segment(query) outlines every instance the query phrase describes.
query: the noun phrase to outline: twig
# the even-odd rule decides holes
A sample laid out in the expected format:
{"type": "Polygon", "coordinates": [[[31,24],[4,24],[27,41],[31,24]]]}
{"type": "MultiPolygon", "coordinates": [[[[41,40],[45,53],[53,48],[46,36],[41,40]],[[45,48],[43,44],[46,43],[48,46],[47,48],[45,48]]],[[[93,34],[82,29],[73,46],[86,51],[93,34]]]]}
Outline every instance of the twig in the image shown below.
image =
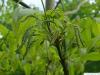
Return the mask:
{"type": "Polygon", "coordinates": [[[59,5],[60,4],[62,5],[62,9],[64,12],[64,6],[62,2],[62,0],[59,0],[54,8],[54,11],[59,5]]]}
{"type": "MultiPolygon", "coordinates": [[[[48,18],[46,14],[46,10],[44,5],[43,0],[41,0],[42,5],[44,10],[45,17],[44,20],[47,20],[48,18]]],[[[49,33],[51,33],[50,24],[50,22],[46,22],[49,33]]]]}
{"type": "Polygon", "coordinates": [[[85,44],[81,36],[79,29],[78,30],[77,28],[78,32],[79,39],[83,47],[85,47],[85,44]]]}
{"type": "Polygon", "coordinates": [[[80,32],[78,26],[74,26],[75,33],[77,45],[78,45],[78,49],[80,47],[79,42],[80,40],[80,44],[81,43],[83,47],[85,47],[85,43],[84,43],[82,38],[81,37],[80,32]]]}
{"type": "Polygon", "coordinates": [[[28,8],[32,8],[29,6],[25,3],[19,0],[13,0],[17,3],[18,3],[24,7],[28,8]]]}
{"type": "Polygon", "coordinates": [[[74,26],[75,35],[76,39],[77,47],[80,48],[78,37],[78,35],[77,26],[74,26]]]}
{"type": "Polygon", "coordinates": [[[56,46],[60,60],[60,62],[63,68],[64,74],[65,75],[69,75],[68,68],[68,64],[66,63],[64,57],[63,59],[62,53],[60,49],[59,43],[58,43],[54,46],[56,46]]]}
{"type": "Polygon", "coordinates": [[[42,6],[43,6],[44,14],[46,11],[45,6],[43,2],[43,0],[41,0],[42,6]]]}
{"type": "Polygon", "coordinates": [[[56,5],[54,9],[56,9],[61,2],[61,0],[59,0],[56,5]]]}

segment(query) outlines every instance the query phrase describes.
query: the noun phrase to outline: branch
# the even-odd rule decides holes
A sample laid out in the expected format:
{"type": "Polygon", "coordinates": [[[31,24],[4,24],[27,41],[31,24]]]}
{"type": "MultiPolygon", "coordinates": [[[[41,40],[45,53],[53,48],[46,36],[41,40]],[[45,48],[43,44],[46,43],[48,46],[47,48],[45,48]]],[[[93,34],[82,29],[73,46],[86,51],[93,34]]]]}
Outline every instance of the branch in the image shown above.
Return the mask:
{"type": "Polygon", "coordinates": [[[14,0],[15,2],[20,4],[21,5],[26,8],[32,8],[29,6],[25,3],[19,0],[14,0]]]}
{"type": "Polygon", "coordinates": [[[64,10],[64,6],[62,2],[62,0],[59,0],[54,8],[55,10],[59,5],[60,3],[62,6],[63,11],[64,10]]]}
{"type": "Polygon", "coordinates": [[[68,65],[65,61],[65,60],[62,55],[62,52],[61,52],[59,44],[56,44],[56,49],[57,47],[58,54],[60,58],[60,62],[63,68],[64,74],[65,75],[69,75],[68,66],[68,65]]]}
{"type": "Polygon", "coordinates": [[[60,62],[63,68],[64,74],[65,75],[69,75],[68,67],[68,63],[66,62],[65,57],[62,52],[61,46],[60,42],[61,44],[61,40],[59,40],[63,38],[60,36],[58,36],[55,41],[54,44],[58,52],[59,58],[60,58],[60,62]]]}
{"type": "Polygon", "coordinates": [[[54,9],[56,9],[61,2],[61,0],[59,0],[56,5],[54,9]]]}
{"type": "Polygon", "coordinates": [[[71,11],[69,11],[65,12],[65,15],[71,15],[77,13],[80,9],[88,0],[83,0],[77,7],[77,8],[71,11]]]}

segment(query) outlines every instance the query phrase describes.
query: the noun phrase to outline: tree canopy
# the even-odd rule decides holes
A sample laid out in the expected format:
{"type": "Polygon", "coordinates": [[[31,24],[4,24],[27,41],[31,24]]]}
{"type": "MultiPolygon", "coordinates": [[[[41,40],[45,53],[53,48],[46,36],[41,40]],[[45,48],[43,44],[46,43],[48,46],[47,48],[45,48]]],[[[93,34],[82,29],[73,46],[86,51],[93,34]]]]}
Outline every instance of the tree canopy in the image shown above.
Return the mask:
{"type": "Polygon", "coordinates": [[[99,68],[100,62],[100,11],[100,0],[94,0],[94,2],[93,2],[89,0],[59,0],[55,6],[54,0],[46,0],[46,6],[44,5],[43,0],[41,0],[42,5],[44,10],[42,11],[38,10],[37,7],[32,8],[21,0],[7,0],[5,3],[5,0],[1,0],[0,3],[0,75],[83,75],[84,72],[100,72],[100,66],[99,68]]]}

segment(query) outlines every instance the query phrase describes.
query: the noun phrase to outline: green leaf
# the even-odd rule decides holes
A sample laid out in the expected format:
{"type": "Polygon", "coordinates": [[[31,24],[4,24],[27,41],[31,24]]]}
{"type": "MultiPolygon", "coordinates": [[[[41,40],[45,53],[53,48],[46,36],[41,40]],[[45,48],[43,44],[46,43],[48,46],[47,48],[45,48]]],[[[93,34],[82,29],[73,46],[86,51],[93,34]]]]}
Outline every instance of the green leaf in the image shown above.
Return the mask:
{"type": "Polygon", "coordinates": [[[100,52],[93,52],[91,53],[90,53],[86,55],[83,57],[82,56],[82,60],[91,61],[100,61],[100,52]]]}
{"type": "Polygon", "coordinates": [[[92,48],[97,46],[100,45],[100,36],[97,36],[91,40],[91,42],[88,47],[89,50],[92,49],[92,48]]]}
{"type": "Polygon", "coordinates": [[[73,63],[69,65],[69,73],[70,75],[74,75],[75,71],[75,67],[73,63]]]}
{"type": "Polygon", "coordinates": [[[5,36],[8,32],[8,29],[1,24],[0,25],[0,32],[3,33],[1,34],[5,36]]]}
{"type": "Polygon", "coordinates": [[[25,75],[30,75],[31,73],[31,65],[27,63],[27,64],[24,65],[24,67],[25,75]]]}

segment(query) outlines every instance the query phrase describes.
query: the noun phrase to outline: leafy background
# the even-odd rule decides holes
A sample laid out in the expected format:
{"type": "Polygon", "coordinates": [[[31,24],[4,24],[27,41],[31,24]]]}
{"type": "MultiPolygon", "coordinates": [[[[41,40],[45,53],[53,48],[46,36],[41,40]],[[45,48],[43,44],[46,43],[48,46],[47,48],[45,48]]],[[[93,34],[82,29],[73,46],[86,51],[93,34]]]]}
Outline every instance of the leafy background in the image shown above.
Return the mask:
{"type": "Polygon", "coordinates": [[[78,12],[73,14],[65,15],[66,12],[72,10],[77,9],[77,5],[83,1],[79,0],[73,0],[71,1],[67,0],[63,0],[58,6],[55,10],[51,9],[43,12],[40,11],[36,8],[32,9],[28,9],[18,6],[18,3],[14,2],[15,1],[9,0],[7,2],[7,6],[4,5],[2,0],[2,2],[0,5],[0,14],[1,12],[0,21],[0,33],[4,37],[0,38],[0,75],[67,75],[66,71],[68,71],[69,75],[81,75],[85,72],[100,72],[99,66],[97,65],[100,65],[100,51],[99,53],[100,45],[100,18],[99,20],[100,12],[100,1],[96,0],[95,3],[89,4],[91,3],[87,2],[83,5],[81,7],[78,11],[78,12]]]}

